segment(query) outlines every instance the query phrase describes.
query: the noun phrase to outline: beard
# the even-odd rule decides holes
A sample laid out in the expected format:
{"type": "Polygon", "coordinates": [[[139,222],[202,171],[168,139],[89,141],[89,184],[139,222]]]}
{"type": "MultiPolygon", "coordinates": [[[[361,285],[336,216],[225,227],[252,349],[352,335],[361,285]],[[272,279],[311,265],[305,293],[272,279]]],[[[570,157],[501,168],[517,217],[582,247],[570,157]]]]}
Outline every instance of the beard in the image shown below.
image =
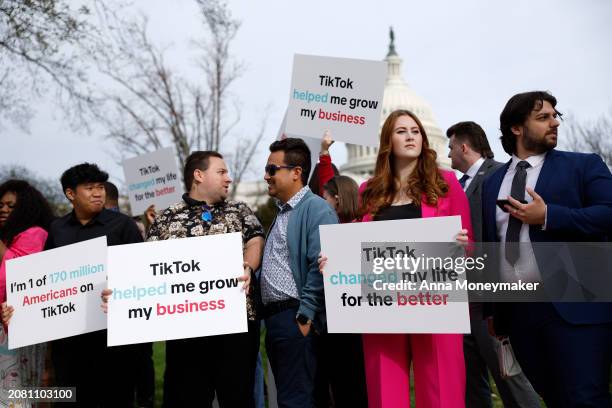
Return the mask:
{"type": "Polygon", "coordinates": [[[539,139],[532,134],[525,126],[524,129],[524,136],[522,139],[522,145],[525,150],[534,152],[537,154],[541,154],[549,151],[555,148],[557,144],[556,140],[550,141],[546,139],[546,134],[543,138],[539,139]]]}

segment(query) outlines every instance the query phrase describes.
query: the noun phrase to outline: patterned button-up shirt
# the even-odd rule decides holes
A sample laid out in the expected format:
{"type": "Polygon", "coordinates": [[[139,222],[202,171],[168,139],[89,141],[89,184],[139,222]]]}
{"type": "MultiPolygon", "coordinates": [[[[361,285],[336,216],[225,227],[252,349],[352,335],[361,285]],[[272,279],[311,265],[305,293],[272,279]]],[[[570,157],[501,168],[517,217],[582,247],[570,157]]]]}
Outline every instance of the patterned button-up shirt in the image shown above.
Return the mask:
{"type": "MultiPolygon", "coordinates": [[[[258,236],[264,236],[264,232],[260,222],[247,205],[243,202],[231,201],[223,201],[211,206],[206,207],[206,203],[195,200],[184,194],[182,202],[175,204],[163,211],[161,215],[157,216],[148,233],[147,241],[154,241],[211,235],[236,232],[242,232],[243,246],[251,239],[258,236]],[[207,207],[211,213],[210,221],[203,220],[202,215],[207,207]]],[[[256,315],[255,303],[253,299],[253,286],[247,298],[247,313],[249,320],[256,320],[256,315]]],[[[254,285],[254,277],[251,281],[254,285]]]]}
{"type": "Polygon", "coordinates": [[[262,263],[261,282],[262,299],[264,304],[291,299],[291,298],[298,299],[299,295],[290,265],[289,251],[287,241],[287,230],[289,218],[291,211],[301,200],[309,189],[308,185],[293,196],[288,202],[284,204],[277,202],[279,209],[276,219],[267,239],[262,263]]]}

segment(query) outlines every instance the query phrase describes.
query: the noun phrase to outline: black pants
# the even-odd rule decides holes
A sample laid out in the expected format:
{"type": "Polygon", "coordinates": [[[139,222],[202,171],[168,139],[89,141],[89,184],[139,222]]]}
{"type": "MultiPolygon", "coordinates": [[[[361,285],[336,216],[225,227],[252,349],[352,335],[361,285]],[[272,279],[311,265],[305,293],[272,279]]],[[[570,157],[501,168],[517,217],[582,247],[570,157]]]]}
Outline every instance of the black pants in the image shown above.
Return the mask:
{"type": "Polygon", "coordinates": [[[512,306],[510,326],[510,338],[515,354],[526,376],[549,408],[597,407],[608,408],[612,405],[609,387],[610,381],[610,369],[612,365],[612,324],[592,324],[576,325],[565,322],[550,303],[519,303],[512,306]]]}
{"type": "Polygon", "coordinates": [[[136,375],[135,379],[136,397],[137,406],[140,408],[144,407],[151,408],[154,406],[155,389],[155,373],[153,359],[153,349],[151,343],[151,347],[142,347],[138,349],[138,357],[140,362],[136,367],[136,375]]]}
{"type": "Polygon", "coordinates": [[[118,408],[134,406],[136,381],[138,377],[138,369],[148,355],[151,359],[151,343],[112,347],[106,347],[106,330],[95,332],[54,341],[51,345],[51,357],[55,374],[55,385],[63,387],[76,387],[76,403],[56,403],[55,407],[109,407],[118,408]]]}
{"type": "Polygon", "coordinates": [[[320,350],[316,380],[316,407],[323,407],[333,406],[339,408],[349,407],[353,408],[368,407],[363,351],[362,338],[361,334],[353,334],[327,333],[320,336],[320,350]]]}
{"type": "Polygon", "coordinates": [[[254,408],[254,380],[257,356],[259,349],[259,322],[249,321],[249,332],[232,334],[166,341],[166,368],[164,378],[164,395],[163,406],[167,408],[184,407],[211,407],[216,393],[220,407],[232,408],[237,407],[254,408]]]}

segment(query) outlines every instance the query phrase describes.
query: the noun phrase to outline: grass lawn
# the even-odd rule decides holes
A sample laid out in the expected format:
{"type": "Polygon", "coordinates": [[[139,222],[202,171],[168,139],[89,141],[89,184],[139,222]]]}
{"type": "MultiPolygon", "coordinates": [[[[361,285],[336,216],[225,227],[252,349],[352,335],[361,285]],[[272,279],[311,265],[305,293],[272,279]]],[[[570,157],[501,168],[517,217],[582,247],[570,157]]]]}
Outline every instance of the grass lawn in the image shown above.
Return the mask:
{"type": "MultiPolygon", "coordinates": [[[[157,342],[153,344],[153,355],[155,371],[155,407],[161,407],[163,394],[163,379],[165,363],[165,342],[157,342]]],[[[493,394],[492,399],[494,408],[503,408],[503,404],[500,397],[494,382],[495,381],[490,380],[493,387],[493,394]]],[[[260,348],[265,371],[267,376],[267,358],[264,340],[265,334],[262,330],[260,348]]],[[[414,391],[412,373],[411,375],[411,406],[415,408],[414,397],[414,391]]],[[[610,389],[612,390],[612,375],[611,377],[610,389]]],[[[542,401],[540,406],[545,407],[545,405],[542,401]]]]}
{"type": "Polygon", "coordinates": [[[163,379],[165,364],[165,342],[154,342],[153,345],[153,358],[155,373],[155,407],[162,407],[163,389],[163,379]]]}

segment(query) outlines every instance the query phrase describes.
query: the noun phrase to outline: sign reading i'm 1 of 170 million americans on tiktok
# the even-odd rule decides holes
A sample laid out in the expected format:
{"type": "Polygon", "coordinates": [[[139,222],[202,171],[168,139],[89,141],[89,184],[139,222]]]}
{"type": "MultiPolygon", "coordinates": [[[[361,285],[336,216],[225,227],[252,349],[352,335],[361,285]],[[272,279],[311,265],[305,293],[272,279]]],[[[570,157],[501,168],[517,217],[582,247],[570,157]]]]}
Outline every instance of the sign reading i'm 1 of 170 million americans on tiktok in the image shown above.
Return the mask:
{"type": "Polygon", "coordinates": [[[101,237],[14,259],[7,261],[7,303],[15,308],[10,324],[9,337],[9,348],[11,349],[100,330],[106,328],[106,316],[100,307],[101,303],[100,294],[106,283],[107,237],[101,237]]]}

